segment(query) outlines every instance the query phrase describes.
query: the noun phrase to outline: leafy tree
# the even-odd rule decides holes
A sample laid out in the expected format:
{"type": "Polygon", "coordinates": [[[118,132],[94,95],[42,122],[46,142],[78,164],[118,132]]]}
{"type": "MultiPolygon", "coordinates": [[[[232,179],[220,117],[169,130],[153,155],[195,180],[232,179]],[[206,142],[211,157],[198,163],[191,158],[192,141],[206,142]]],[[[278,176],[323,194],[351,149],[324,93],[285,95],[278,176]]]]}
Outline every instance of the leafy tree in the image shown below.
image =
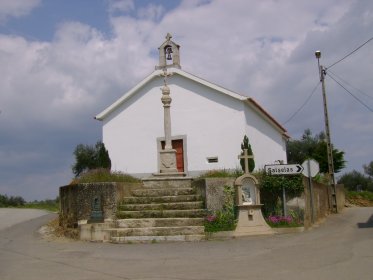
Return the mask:
{"type": "MultiPolygon", "coordinates": [[[[308,158],[312,158],[319,162],[320,168],[320,173],[328,173],[327,145],[325,141],[326,138],[324,133],[322,132],[317,135],[313,136],[311,130],[307,129],[302,136],[300,140],[292,140],[288,141],[287,146],[287,157],[289,163],[301,163],[308,158]]],[[[345,167],[346,163],[344,159],[344,152],[339,150],[332,147],[332,151],[334,167],[334,172],[337,173],[341,171],[345,167]]]]}
{"type": "Polygon", "coordinates": [[[363,174],[355,170],[351,172],[346,173],[338,180],[338,184],[344,184],[345,188],[351,191],[357,191],[359,186],[362,191],[368,190],[373,191],[373,180],[363,174]]]}
{"type": "MultiPolygon", "coordinates": [[[[244,149],[247,149],[248,151],[248,155],[253,155],[252,148],[251,150],[251,145],[250,145],[248,137],[245,135],[241,144],[241,151],[242,149],[241,155],[244,155],[244,149]]],[[[249,171],[250,173],[254,170],[255,166],[255,162],[253,158],[251,158],[248,160],[249,166],[249,171]]],[[[240,159],[240,164],[243,171],[245,170],[244,159],[240,159]]]]}
{"type": "Polygon", "coordinates": [[[95,169],[101,168],[110,169],[111,167],[111,161],[107,150],[102,142],[98,141],[95,146],[86,145],[82,144],[77,145],[74,151],[75,160],[76,160],[75,164],[72,166],[72,170],[76,177],[77,177],[84,172],[95,169]]]}
{"type": "Polygon", "coordinates": [[[0,207],[7,207],[11,206],[12,207],[16,207],[25,205],[26,202],[25,201],[22,197],[18,196],[12,196],[8,197],[7,195],[1,195],[0,193],[0,207]]]}
{"type": "Polygon", "coordinates": [[[363,165],[364,171],[369,177],[373,177],[373,162],[372,160],[369,164],[365,165],[365,164],[363,165]]]}

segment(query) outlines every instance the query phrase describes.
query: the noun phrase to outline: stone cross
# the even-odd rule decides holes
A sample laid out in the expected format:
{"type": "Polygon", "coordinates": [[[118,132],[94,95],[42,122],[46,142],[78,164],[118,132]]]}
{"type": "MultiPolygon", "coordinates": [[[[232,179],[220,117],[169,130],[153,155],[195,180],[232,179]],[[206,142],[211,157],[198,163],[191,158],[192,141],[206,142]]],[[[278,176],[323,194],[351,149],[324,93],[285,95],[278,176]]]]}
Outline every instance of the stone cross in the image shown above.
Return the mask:
{"type": "Polygon", "coordinates": [[[163,73],[159,75],[163,76],[164,86],[167,86],[167,77],[174,75],[172,74],[174,73],[167,73],[167,68],[163,68],[163,73]]]}
{"type": "Polygon", "coordinates": [[[165,37],[167,41],[170,41],[172,37],[173,36],[169,33],[167,33],[166,37],[165,37]]]}
{"type": "Polygon", "coordinates": [[[251,155],[248,155],[248,149],[244,149],[244,155],[240,155],[239,154],[238,159],[244,159],[244,164],[245,174],[250,174],[249,169],[249,164],[248,160],[255,158],[251,155]]]}

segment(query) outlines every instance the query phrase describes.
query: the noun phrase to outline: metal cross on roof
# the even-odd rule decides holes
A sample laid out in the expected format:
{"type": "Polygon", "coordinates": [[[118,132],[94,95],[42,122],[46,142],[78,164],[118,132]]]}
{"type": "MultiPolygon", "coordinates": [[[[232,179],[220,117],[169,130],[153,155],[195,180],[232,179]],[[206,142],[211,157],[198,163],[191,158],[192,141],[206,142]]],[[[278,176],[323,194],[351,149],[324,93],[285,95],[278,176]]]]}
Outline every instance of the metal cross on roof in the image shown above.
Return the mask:
{"type": "Polygon", "coordinates": [[[244,155],[240,155],[239,154],[238,159],[244,159],[244,164],[245,174],[250,174],[249,169],[249,159],[253,159],[254,157],[253,155],[249,155],[248,153],[248,149],[244,149],[244,155]]]}

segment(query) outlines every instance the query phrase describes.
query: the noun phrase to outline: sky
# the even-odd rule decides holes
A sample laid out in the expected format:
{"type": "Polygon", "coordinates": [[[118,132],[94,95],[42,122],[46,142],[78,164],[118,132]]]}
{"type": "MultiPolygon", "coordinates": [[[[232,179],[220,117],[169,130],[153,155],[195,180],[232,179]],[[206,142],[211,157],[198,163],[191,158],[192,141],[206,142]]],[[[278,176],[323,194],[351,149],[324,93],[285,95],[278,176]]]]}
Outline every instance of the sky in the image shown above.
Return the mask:
{"type": "Polygon", "coordinates": [[[347,166],[339,175],[354,170],[363,172],[362,165],[373,161],[373,70],[373,40],[369,42],[341,61],[340,60],[373,37],[373,1],[335,0],[276,0],[270,1],[236,0],[5,0],[0,1],[0,194],[24,197],[27,201],[55,198],[58,194],[58,187],[69,183],[73,177],[71,167],[74,162],[73,151],[79,143],[92,145],[102,139],[102,124],[93,118],[153,71],[158,62],[158,49],[169,31],[173,36],[173,40],[181,46],[181,69],[241,94],[252,97],[283,125],[294,139],[299,139],[306,128],[315,134],[324,130],[324,117],[317,61],[314,54],[317,49],[322,53],[320,64],[327,67],[326,85],[332,142],[336,148],[345,152],[347,166]],[[335,80],[349,91],[344,90],[335,80]]]}

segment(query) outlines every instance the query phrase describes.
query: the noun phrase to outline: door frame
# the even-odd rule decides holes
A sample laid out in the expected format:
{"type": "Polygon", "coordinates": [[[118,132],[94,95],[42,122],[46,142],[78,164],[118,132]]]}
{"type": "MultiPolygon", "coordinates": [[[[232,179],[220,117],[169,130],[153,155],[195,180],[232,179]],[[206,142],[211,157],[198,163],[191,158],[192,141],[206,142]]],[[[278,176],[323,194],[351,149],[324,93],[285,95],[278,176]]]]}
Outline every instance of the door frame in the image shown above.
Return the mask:
{"type": "MultiPolygon", "coordinates": [[[[187,147],[187,136],[185,135],[177,135],[171,137],[171,141],[174,140],[182,140],[183,144],[183,155],[184,169],[184,173],[188,174],[188,170],[187,147]]],[[[156,141],[157,149],[157,155],[158,169],[159,171],[161,166],[160,157],[160,151],[162,150],[161,141],[165,141],[165,137],[157,137],[156,141]]]]}

